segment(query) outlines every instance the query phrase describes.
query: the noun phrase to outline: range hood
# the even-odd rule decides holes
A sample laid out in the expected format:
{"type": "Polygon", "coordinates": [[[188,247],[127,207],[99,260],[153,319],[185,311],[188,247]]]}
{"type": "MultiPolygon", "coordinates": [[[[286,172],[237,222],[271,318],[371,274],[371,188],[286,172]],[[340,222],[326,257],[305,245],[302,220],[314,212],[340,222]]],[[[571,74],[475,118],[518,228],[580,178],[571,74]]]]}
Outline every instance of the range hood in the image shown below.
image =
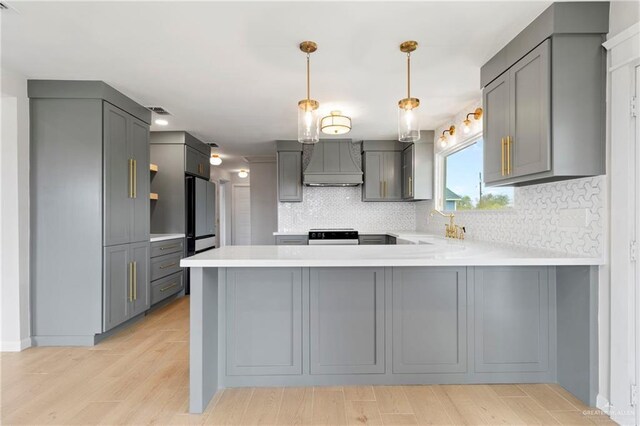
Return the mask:
{"type": "Polygon", "coordinates": [[[313,151],[310,161],[304,172],[303,184],[309,186],[356,186],[363,183],[363,172],[358,166],[352,154],[352,139],[326,139],[314,144],[313,151]]]}

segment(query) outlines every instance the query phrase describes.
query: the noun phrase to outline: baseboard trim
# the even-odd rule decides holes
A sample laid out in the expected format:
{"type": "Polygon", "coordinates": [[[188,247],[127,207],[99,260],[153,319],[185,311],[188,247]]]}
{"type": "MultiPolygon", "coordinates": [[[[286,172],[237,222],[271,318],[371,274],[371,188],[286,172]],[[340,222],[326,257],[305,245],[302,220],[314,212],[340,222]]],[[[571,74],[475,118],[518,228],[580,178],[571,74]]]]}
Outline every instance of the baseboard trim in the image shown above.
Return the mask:
{"type": "Polygon", "coordinates": [[[4,341],[0,342],[0,352],[19,352],[28,348],[32,346],[32,340],[30,336],[19,341],[4,341]]]}

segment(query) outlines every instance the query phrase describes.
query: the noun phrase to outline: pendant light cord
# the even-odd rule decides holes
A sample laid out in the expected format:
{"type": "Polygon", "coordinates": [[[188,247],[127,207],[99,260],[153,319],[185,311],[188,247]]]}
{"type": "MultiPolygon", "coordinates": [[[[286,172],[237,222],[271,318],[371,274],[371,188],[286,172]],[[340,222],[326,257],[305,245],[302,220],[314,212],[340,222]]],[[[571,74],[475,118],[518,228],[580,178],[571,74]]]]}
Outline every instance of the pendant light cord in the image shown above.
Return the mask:
{"type": "Polygon", "coordinates": [[[407,67],[408,65],[407,72],[407,98],[411,99],[410,92],[410,83],[411,75],[410,52],[408,52],[407,55],[407,67]]]}
{"type": "Polygon", "coordinates": [[[311,54],[307,53],[307,100],[310,100],[310,55],[311,54]]]}

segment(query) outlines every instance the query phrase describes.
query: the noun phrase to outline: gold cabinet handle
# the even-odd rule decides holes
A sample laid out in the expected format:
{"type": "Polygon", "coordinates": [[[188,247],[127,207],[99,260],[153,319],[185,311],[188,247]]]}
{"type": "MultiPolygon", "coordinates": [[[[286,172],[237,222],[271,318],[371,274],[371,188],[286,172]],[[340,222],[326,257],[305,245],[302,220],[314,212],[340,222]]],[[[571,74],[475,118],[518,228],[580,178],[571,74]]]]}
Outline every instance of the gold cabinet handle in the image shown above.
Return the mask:
{"type": "Polygon", "coordinates": [[[387,181],[385,181],[383,182],[384,194],[384,198],[388,197],[387,196],[387,181]]]}
{"type": "Polygon", "coordinates": [[[179,246],[179,244],[172,244],[174,245],[160,247],[159,250],[161,250],[161,251],[170,249],[175,248],[179,246]]]}
{"type": "Polygon", "coordinates": [[[133,164],[133,175],[132,194],[132,198],[137,198],[137,160],[134,159],[132,160],[133,164]]]}
{"type": "Polygon", "coordinates": [[[160,289],[160,292],[163,292],[168,290],[172,288],[177,286],[179,284],[176,282],[174,282],[169,285],[160,289]]]}
{"type": "Polygon", "coordinates": [[[501,175],[504,176],[505,176],[505,137],[501,138],[501,175]]]}
{"type": "Polygon", "coordinates": [[[128,198],[133,198],[133,169],[133,161],[132,159],[128,159],[128,198]]]}
{"type": "Polygon", "coordinates": [[[511,144],[512,140],[510,136],[507,136],[506,142],[507,146],[507,175],[510,175],[512,171],[511,162],[511,144]]]}
{"type": "Polygon", "coordinates": [[[413,181],[412,176],[409,176],[408,181],[409,179],[409,196],[413,196],[413,181]]]}
{"type": "Polygon", "coordinates": [[[133,299],[133,263],[131,262],[129,262],[129,301],[132,301],[133,299]]]}
{"type": "Polygon", "coordinates": [[[177,262],[173,262],[173,263],[165,265],[160,266],[159,269],[165,269],[176,266],[177,264],[177,262]]]}
{"type": "Polygon", "coordinates": [[[137,300],[137,263],[135,260],[133,263],[133,300],[137,300]]]}
{"type": "Polygon", "coordinates": [[[380,181],[380,198],[384,198],[383,181],[380,181]]]}

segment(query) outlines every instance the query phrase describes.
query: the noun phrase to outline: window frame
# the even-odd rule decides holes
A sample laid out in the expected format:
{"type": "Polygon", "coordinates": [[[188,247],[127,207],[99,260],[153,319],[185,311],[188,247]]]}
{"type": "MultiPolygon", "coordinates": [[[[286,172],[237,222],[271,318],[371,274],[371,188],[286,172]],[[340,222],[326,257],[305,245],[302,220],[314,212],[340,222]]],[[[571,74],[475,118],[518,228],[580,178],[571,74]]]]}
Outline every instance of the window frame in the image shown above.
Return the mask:
{"type": "MultiPolygon", "coordinates": [[[[435,178],[435,195],[435,208],[443,212],[450,213],[457,211],[452,211],[444,210],[444,192],[446,180],[446,158],[451,155],[469,147],[474,144],[479,140],[483,138],[483,132],[479,132],[471,135],[465,139],[459,142],[455,143],[436,152],[435,157],[435,165],[436,169],[435,178]]],[[[477,210],[465,210],[465,214],[477,210]]]]}

